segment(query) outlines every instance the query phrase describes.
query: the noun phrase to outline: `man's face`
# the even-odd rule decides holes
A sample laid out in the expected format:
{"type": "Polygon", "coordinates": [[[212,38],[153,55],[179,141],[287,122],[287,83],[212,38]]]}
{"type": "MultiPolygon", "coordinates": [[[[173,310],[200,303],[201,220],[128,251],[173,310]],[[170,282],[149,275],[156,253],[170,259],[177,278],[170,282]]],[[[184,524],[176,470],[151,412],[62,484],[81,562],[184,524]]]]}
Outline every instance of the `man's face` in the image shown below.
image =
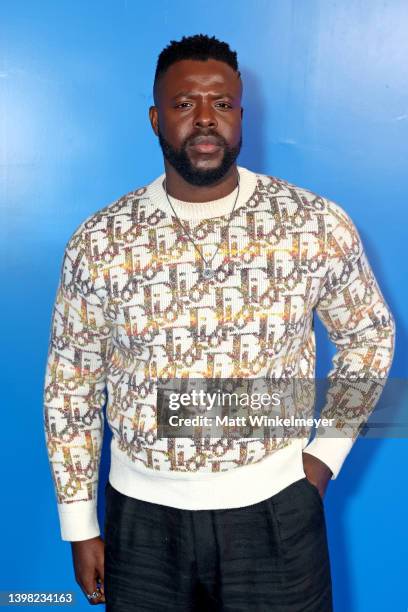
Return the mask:
{"type": "Polygon", "coordinates": [[[242,84],[237,74],[227,63],[210,59],[205,61],[189,60],[182,60],[173,64],[159,80],[156,96],[157,105],[150,108],[150,119],[154,130],[158,137],[165,158],[186,181],[195,185],[210,185],[220,180],[234,163],[239,154],[242,143],[242,111],[241,104],[242,84]]]}

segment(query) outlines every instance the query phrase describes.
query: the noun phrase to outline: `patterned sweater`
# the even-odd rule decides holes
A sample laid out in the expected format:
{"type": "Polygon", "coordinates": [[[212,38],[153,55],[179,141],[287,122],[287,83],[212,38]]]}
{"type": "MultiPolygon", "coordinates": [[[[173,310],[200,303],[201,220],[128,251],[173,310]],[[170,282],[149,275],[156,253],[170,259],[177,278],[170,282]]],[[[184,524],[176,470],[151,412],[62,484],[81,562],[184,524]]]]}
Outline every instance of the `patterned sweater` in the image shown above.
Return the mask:
{"type": "Polygon", "coordinates": [[[213,439],[205,445],[196,438],[161,438],[157,436],[157,385],[158,377],[187,378],[315,377],[314,310],[319,315],[337,349],[329,376],[333,381],[355,376],[365,380],[386,380],[391,364],[394,344],[394,320],[382,296],[366,258],[357,230],[345,212],[334,202],[275,177],[259,174],[239,166],[240,192],[228,229],[227,224],[236,192],[213,202],[189,203],[172,200],[173,205],[207,260],[218,250],[211,265],[216,273],[210,280],[202,276],[203,261],[178,224],[163,191],[164,174],[145,187],[133,191],[87,218],[76,230],[66,245],[53,313],[44,390],[44,423],[47,448],[57,498],[62,540],[84,540],[100,534],[97,516],[97,491],[106,399],[106,418],[112,434],[110,484],[128,496],[175,507],[194,510],[241,507],[264,500],[305,475],[301,458],[304,450],[328,464],[335,478],[379,395],[363,389],[359,405],[334,385],[320,416],[336,416],[334,431],[327,428],[307,445],[310,436],[269,439],[213,439]]]}

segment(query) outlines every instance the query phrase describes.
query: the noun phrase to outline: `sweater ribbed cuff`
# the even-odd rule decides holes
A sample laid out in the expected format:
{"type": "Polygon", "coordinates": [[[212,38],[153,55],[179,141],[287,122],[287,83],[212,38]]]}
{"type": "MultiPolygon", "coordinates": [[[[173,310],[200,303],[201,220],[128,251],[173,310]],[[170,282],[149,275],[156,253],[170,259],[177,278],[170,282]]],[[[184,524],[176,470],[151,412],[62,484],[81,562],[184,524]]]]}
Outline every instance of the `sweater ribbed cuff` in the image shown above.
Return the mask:
{"type": "Polygon", "coordinates": [[[332,472],[331,480],[336,479],[347,456],[351,450],[355,440],[349,437],[339,437],[338,432],[336,437],[329,437],[317,436],[303,449],[303,453],[307,453],[319,459],[329,467],[332,472]]]}
{"type": "Polygon", "coordinates": [[[81,501],[72,505],[76,506],[71,508],[66,504],[58,504],[58,509],[61,533],[62,540],[69,541],[80,541],[89,539],[100,535],[100,530],[97,515],[97,507],[95,501],[81,501]]]}

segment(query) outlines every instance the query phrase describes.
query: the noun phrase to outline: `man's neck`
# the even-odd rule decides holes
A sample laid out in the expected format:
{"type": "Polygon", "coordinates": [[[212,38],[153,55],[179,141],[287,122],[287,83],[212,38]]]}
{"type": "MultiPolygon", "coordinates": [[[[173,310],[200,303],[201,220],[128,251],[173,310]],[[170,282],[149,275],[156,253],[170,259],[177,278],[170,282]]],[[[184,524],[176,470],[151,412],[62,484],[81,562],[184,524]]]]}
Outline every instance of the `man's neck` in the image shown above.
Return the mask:
{"type": "Polygon", "coordinates": [[[166,185],[167,193],[174,198],[187,202],[204,202],[216,200],[224,197],[234,191],[237,185],[238,177],[238,172],[236,164],[232,165],[225,176],[216,183],[211,185],[201,186],[192,185],[183,179],[169,163],[165,160],[166,185]]]}

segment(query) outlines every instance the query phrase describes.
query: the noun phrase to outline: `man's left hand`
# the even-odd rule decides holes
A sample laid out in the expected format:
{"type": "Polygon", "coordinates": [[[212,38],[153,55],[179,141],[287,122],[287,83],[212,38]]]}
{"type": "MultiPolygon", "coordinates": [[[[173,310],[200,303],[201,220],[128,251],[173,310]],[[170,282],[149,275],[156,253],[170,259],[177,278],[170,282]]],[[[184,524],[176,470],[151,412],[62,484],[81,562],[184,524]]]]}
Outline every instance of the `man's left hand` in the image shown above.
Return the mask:
{"type": "Polygon", "coordinates": [[[316,457],[306,452],[302,452],[304,472],[307,478],[311,483],[317,487],[322,498],[323,498],[327,487],[333,473],[326,464],[316,457]]]}

